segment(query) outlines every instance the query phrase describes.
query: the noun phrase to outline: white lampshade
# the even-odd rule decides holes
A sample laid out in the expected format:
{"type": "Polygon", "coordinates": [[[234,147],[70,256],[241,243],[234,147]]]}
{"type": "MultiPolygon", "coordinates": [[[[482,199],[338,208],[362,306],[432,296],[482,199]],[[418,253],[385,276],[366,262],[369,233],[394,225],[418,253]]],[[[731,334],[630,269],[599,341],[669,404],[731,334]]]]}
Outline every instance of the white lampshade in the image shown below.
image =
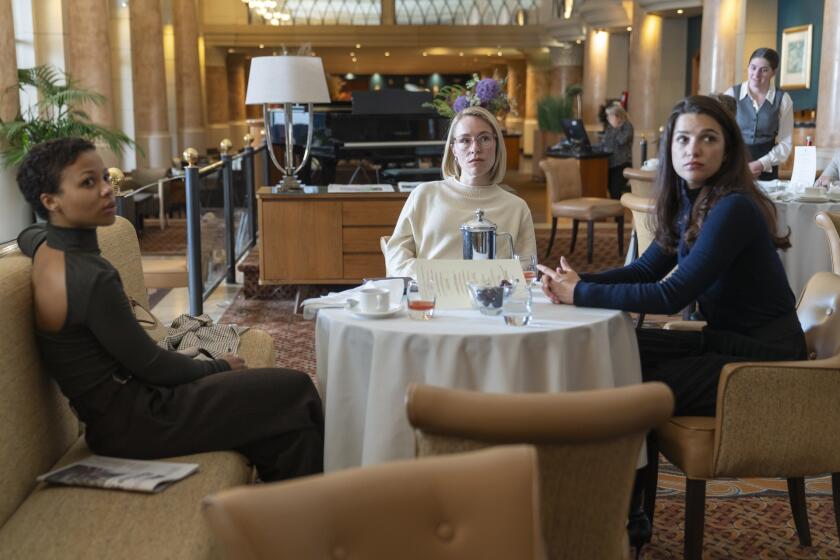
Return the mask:
{"type": "Polygon", "coordinates": [[[245,104],[284,103],[329,103],[330,99],[321,58],[309,56],[268,56],[252,58],[245,104]]]}

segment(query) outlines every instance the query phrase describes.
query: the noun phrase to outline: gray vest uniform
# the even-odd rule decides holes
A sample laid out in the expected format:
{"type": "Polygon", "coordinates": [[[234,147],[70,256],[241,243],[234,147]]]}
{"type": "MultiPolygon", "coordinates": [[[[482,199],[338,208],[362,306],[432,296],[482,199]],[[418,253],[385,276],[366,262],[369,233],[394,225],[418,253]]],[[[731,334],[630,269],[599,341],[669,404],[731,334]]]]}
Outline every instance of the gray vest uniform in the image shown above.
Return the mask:
{"type": "MultiPolygon", "coordinates": [[[[765,155],[775,146],[779,125],[779,119],[780,107],[784,92],[777,89],[772,103],[765,100],[757,112],[754,107],[752,99],[748,95],[741,97],[744,83],[733,86],[736,95],[737,105],[737,122],[742,133],[743,138],[751,155],[753,161],[765,155]]],[[[778,177],[778,169],[775,165],[772,171],[762,173],[759,179],[764,180],[774,179],[778,177]]]]}

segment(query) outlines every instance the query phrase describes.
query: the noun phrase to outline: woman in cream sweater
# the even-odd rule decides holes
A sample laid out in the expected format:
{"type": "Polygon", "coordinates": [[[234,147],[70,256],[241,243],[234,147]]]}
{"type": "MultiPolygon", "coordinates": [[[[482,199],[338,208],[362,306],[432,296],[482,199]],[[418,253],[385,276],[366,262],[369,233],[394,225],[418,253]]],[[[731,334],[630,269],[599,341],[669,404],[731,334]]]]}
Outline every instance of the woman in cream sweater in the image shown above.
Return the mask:
{"type": "MultiPolygon", "coordinates": [[[[454,117],[450,126],[442,164],[444,180],[422,183],[409,196],[387,245],[385,255],[388,276],[414,276],[414,260],[419,259],[459,259],[463,257],[460,225],[474,218],[476,209],[483,209],[485,218],[497,224],[497,232],[509,232],[513,238],[515,251],[518,256],[536,255],[536,243],[531,213],[525,201],[500,186],[506,171],[506,153],[501,130],[494,116],[482,107],[468,107],[454,117]]],[[[499,248],[502,255],[507,253],[503,243],[499,248]]]]}

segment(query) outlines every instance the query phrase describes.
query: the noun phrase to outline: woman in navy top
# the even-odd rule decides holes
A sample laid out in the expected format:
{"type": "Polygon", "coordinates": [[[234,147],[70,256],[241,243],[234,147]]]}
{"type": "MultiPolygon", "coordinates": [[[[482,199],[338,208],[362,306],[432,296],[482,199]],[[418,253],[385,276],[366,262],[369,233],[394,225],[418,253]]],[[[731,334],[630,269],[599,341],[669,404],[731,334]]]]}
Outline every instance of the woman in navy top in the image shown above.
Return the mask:
{"type": "MultiPolygon", "coordinates": [[[[648,313],[673,314],[696,300],[708,324],[702,331],[669,331],[649,328],[637,331],[643,380],[665,382],[675,394],[675,415],[714,415],[719,375],[724,364],[741,361],[798,360],[806,358],[806,341],[795,311],[795,300],[776,250],[790,248],[789,234],[778,236],[775,206],[756,188],[748,163],[748,153],[735,119],[717,100],[699,95],[678,102],[668,119],[659,154],[660,163],[656,184],[655,240],[638,260],[626,267],[595,274],[576,274],[563,258],[555,271],[541,265],[543,290],[554,302],[648,313]]],[[[627,532],[637,551],[650,540],[652,527],[641,508],[642,477],[637,475],[627,532]]]]}
{"type": "Polygon", "coordinates": [[[730,362],[761,360],[794,360],[806,358],[805,338],[795,311],[795,300],[776,250],[790,248],[789,233],[778,236],[775,206],[756,187],[748,166],[747,152],[736,121],[713,98],[695,95],[678,103],[668,119],[659,156],[661,162],[656,182],[655,240],[640,258],[629,266],[594,274],[576,274],[563,259],[555,271],[542,266],[544,291],[554,302],[648,313],[673,314],[696,300],[708,326],[697,332],[641,329],[638,334],[643,379],[664,381],[675,393],[677,415],[714,415],[720,367],[730,362]]]}

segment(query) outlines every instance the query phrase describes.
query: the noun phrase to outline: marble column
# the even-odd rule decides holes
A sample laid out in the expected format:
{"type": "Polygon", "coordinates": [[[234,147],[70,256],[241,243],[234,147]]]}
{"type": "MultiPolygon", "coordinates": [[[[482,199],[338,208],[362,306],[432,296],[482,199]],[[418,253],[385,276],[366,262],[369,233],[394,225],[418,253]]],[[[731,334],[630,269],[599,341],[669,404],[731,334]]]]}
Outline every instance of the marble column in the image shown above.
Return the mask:
{"type": "MultiPolygon", "coordinates": [[[[63,22],[65,34],[65,67],[68,74],[82,87],[100,94],[105,98],[101,104],[87,103],[78,107],[88,114],[93,123],[109,128],[114,128],[114,103],[111,56],[109,5],[107,0],[76,0],[71,7],[67,2],[63,6],[63,22]]],[[[98,142],[98,148],[107,166],[121,166],[121,154],[112,152],[105,143],[98,142]]]]}
{"type": "Polygon", "coordinates": [[[241,54],[228,54],[226,67],[229,92],[228,98],[229,112],[229,122],[231,138],[235,146],[239,146],[244,135],[248,132],[246,107],[245,102],[247,82],[247,76],[245,68],[245,56],[241,54]]]}
{"type": "MultiPolygon", "coordinates": [[[[0,0],[0,53],[4,53],[0,58],[0,92],[9,92],[0,96],[0,119],[6,121],[14,119],[19,110],[19,96],[15,89],[18,83],[14,33],[11,4],[11,0],[0,0]]],[[[29,204],[25,202],[17,186],[15,178],[16,168],[5,169],[0,164],[0,243],[15,238],[22,229],[31,223],[31,210],[29,204]]]]}
{"type": "Polygon", "coordinates": [[[636,1],[634,6],[633,29],[631,34],[630,53],[628,110],[634,127],[635,136],[633,146],[633,166],[640,167],[639,142],[644,137],[648,142],[648,157],[654,157],[657,145],[659,123],[657,117],[661,71],[662,28],[663,22],[661,17],[645,13],[636,1]]]}
{"type": "Polygon", "coordinates": [[[840,148],[840,0],[824,0],[823,32],[821,50],[821,62],[819,80],[818,103],[816,117],[816,143],[818,147],[840,148]]]}
{"type": "Polygon", "coordinates": [[[135,140],[143,152],[137,151],[137,168],[162,168],[170,166],[173,154],[172,139],[169,129],[163,44],[161,9],[159,0],[132,0],[129,4],[131,39],[132,67],[132,79],[135,125],[135,140]]]}
{"type": "Polygon", "coordinates": [[[207,146],[218,146],[220,141],[225,138],[233,140],[230,129],[229,104],[229,93],[228,78],[224,53],[218,48],[208,48],[206,52],[205,71],[207,138],[207,146]]]}
{"type": "Polygon", "coordinates": [[[396,14],[395,5],[395,0],[381,0],[381,25],[395,25],[395,12],[396,14]]]}
{"type": "Polygon", "coordinates": [[[181,152],[188,147],[193,147],[203,154],[207,146],[205,139],[204,112],[201,89],[201,81],[198,44],[199,39],[198,18],[194,0],[174,0],[172,4],[175,51],[176,105],[177,124],[178,128],[177,153],[181,152]]]}
{"type": "Polygon", "coordinates": [[[702,20],[699,89],[699,94],[720,93],[725,91],[743,76],[744,38],[746,11],[746,0],[703,0],[703,16],[702,20]]]}
{"type": "Polygon", "coordinates": [[[551,55],[550,94],[554,96],[564,96],[567,88],[572,85],[578,84],[582,84],[583,74],[583,50],[578,44],[564,47],[551,49],[551,55]]]}
{"type": "MultiPolygon", "coordinates": [[[[550,62],[546,53],[539,56],[530,56],[527,62],[526,73],[526,84],[525,117],[523,123],[523,134],[522,138],[523,154],[528,155],[534,155],[535,148],[534,133],[539,134],[539,130],[537,118],[537,106],[539,100],[549,95],[550,89],[550,79],[551,75],[550,62]]],[[[543,155],[539,152],[538,156],[543,155]]]]}
{"type": "Polygon", "coordinates": [[[582,96],[583,118],[585,125],[601,128],[598,118],[599,106],[604,104],[607,94],[607,75],[609,48],[609,31],[600,31],[590,28],[588,32],[584,47],[583,92],[582,96]]]}
{"type": "Polygon", "coordinates": [[[506,125],[508,130],[512,132],[521,132],[525,114],[526,94],[526,64],[524,60],[510,60],[508,63],[507,78],[507,94],[517,114],[509,114],[506,119],[506,125]]]}

